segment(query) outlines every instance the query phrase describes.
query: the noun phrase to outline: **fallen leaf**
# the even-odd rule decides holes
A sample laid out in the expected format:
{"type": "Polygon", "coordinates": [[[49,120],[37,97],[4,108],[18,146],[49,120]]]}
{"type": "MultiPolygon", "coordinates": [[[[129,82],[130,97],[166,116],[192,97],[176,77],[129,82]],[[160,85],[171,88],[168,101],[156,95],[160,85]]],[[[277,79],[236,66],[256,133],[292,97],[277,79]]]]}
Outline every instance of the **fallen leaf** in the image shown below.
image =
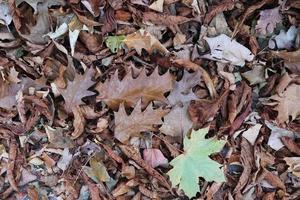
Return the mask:
{"type": "Polygon", "coordinates": [[[285,67],[292,71],[292,72],[297,74],[300,75],[300,49],[298,49],[298,50],[290,52],[285,51],[287,50],[281,51],[272,51],[272,54],[277,56],[285,60],[285,67]]]}
{"type": "Polygon", "coordinates": [[[149,7],[151,9],[159,12],[163,12],[163,8],[164,0],[157,0],[153,2],[149,7]]]}
{"type": "Polygon", "coordinates": [[[264,66],[261,64],[257,64],[253,66],[253,69],[243,73],[240,74],[247,79],[250,83],[250,85],[253,85],[261,83],[266,81],[265,76],[265,66],[264,66]]]}
{"type": "Polygon", "coordinates": [[[300,146],[295,142],[297,141],[295,141],[289,137],[281,137],[281,140],[283,143],[291,152],[296,154],[296,155],[300,156],[300,146]]]}
{"type": "Polygon", "coordinates": [[[294,84],[290,84],[287,88],[280,96],[277,94],[270,97],[269,99],[272,100],[276,101],[274,105],[275,105],[274,110],[278,111],[277,119],[278,123],[281,123],[288,122],[291,116],[291,121],[293,121],[296,117],[300,115],[300,100],[299,102],[300,94],[300,85],[294,84]]]}
{"type": "Polygon", "coordinates": [[[128,48],[131,49],[135,49],[140,56],[143,48],[144,49],[151,54],[155,50],[156,50],[164,54],[168,54],[169,52],[160,42],[160,41],[153,36],[153,35],[146,31],[141,29],[141,30],[138,31],[129,35],[127,35],[123,41],[128,48]]]}
{"type": "Polygon", "coordinates": [[[197,131],[192,131],[190,140],[186,135],[184,141],[184,153],[174,159],[169,163],[174,167],[167,173],[169,176],[173,187],[179,184],[179,189],[182,189],[189,198],[191,198],[196,195],[197,192],[199,192],[199,177],[203,177],[207,181],[215,181],[220,182],[225,181],[224,175],[221,169],[220,170],[221,165],[210,159],[209,155],[216,152],[220,151],[224,145],[226,141],[219,141],[215,138],[205,139],[205,136],[208,132],[208,128],[204,129],[200,129],[197,131]]]}
{"type": "Polygon", "coordinates": [[[111,179],[106,169],[106,168],[102,162],[98,161],[94,158],[93,158],[88,162],[90,163],[90,167],[85,166],[84,165],[83,170],[87,175],[89,177],[97,183],[103,182],[107,182],[111,179]]]}
{"type": "Polygon", "coordinates": [[[64,148],[63,153],[61,158],[57,163],[57,167],[64,171],[67,169],[73,157],[74,156],[70,153],[68,148],[64,148]]]}
{"type": "Polygon", "coordinates": [[[300,178],[300,170],[299,172],[300,164],[300,157],[285,157],[284,159],[289,167],[288,170],[289,171],[291,172],[296,176],[300,178]]]}
{"type": "Polygon", "coordinates": [[[138,165],[144,169],[151,175],[155,178],[165,187],[169,189],[171,189],[171,188],[168,182],[165,178],[164,176],[163,176],[153,168],[144,161],[140,156],[139,152],[135,150],[132,146],[122,145],[120,145],[120,147],[123,153],[129,158],[135,161],[138,165]]]}
{"type": "Polygon", "coordinates": [[[243,137],[248,140],[248,142],[252,145],[254,145],[259,133],[262,126],[261,124],[257,124],[251,127],[242,134],[243,137]]]}
{"type": "Polygon", "coordinates": [[[159,149],[144,149],[143,153],[143,157],[146,162],[151,166],[154,168],[159,166],[164,165],[168,163],[168,161],[159,149]]]}
{"type": "Polygon", "coordinates": [[[221,35],[214,37],[211,38],[205,37],[204,38],[207,42],[210,48],[210,54],[206,54],[200,57],[225,63],[230,63],[234,65],[240,66],[244,66],[245,65],[245,61],[252,61],[254,58],[254,56],[249,49],[245,47],[239,43],[235,40],[233,40],[225,34],[221,34],[221,35]]]}
{"type": "Polygon", "coordinates": [[[257,33],[260,34],[265,35],[273,32],[276,27],[276,25],[282,21],[282,17],[280,13],[279,14],[280,7],[275,7],[277,8],[269,9],[268,9],[260,11],[260,17],[258,21],[257,20],[257,24],[255,27],[257,33]]]}
{"type": "Polygon", "coordinates": [[[131,107],[135,105],[141,98],[142,100],[142,107],[147,106],[150,101],[154,100],[158,101],[167,102],[167,100],[164,96],[164,94],[172,89],[173,85],[173,79],[171,74],[167,72],[163,75],[158,75],[158,68],[149,76],[147,76],[145,71],[142,71],[137,78],[133,78],[132,70],[121,80],[119,80],[117,71],[110,79],[103,83],[101,82],[97,84],[95,89],[99,92],[99,96],[97,96],[97,101],[103,101],[111,108],[115,110],[118,108],[120,103],[124,103],[125,105],[131,107]],[[114,88],[113,90],[110,88],[114,88]]]}
{"type": "Polygon", "coordinates": [[[45,128],[48,138],[49,141],[54,148],[72,148],[74,145],[72,141],[69,137],[65,137],[63,134],[63,129],[58,127],[55,129],[49,126],[45,126],[45,128]]]}
{"type": "Polygon", "coordinates": [[[115,115],[115,124],[114,137],[118,139],[120,142],[125,143],[130,139],[130,137],[136,136],[140,136],[140,132],[151,131],[157,130],[152,126],[154,125],[158,125],[163,123],[161,119],[162,117],[168,113],[168,110],[164,110],[161,108],[153,110],[152,106],[150,104],[142,113],[141,108],[141,100],[140,102],[139,100],[134,109],[129,116],[127,114],[125,109],[124,104],[120,104],[119,111],[114,113],[115,115]]]}
{"type": "Polygon", "coordinates": [[[0,24],[2,20],[7,27],[12,21],[12,16],[10,15],[9,8],[8,4],[5,2],[1,2],[0,5],[0,24]]]}
{"type": "Polygon", "coordinates": [[[190,119],[195,123],[196,123],[201,126],[205,125],[207,122],[212,120],[218,111],[223,102],[227,97],[229,90],[228,90],[224,92],[223,92],[222,96],[217,99],[213,100],[201,99],[190,103],[189,108],[188,106],[188,111],[190,119]]]}
{"type": "Polygon", "coordinates": [[[284,129],[278,127],[267,121],[265,123],[267,127],[271,130],[271,134],[268,141],[268,145],[273,149],[277,151],[283,147],[284,147],[284,145],[281,140],[280,138],[283,137],[295,138],[295,133],[294,133],[291,131],[284,129]]]}
{"type": "Polygon", "coordinates": [[[162,126],[159,130],[163,133],[174,137],[179,137],[184,138],[185,136],[192,127],[193,123],[192,122],[189,118],[187,110],[187,105],[182,106],[184,107],[177,106],[173,107],[171,111],[164,117],[164,121],[162,126]]]}
{"type": "Polygon", "coordinates": [[[81,136],[84,131],[85,125],[86,122],[82,112],[81,111],[80,107],[78,106],[73,109],[74,119],[73,124],[74,130],[71,135],[72,135],[72,139],[75,139],[81,136]]]}
{"type": "Polygon", "coordinates": [[[200,84],[201,78],[202,77],[201,73],[197,70],[197,71],[193,73],[189,73],[186,71],[185,71],[181,80],[176,82],[175,81],[174,88],[171,92],[167,98],[168,98],[170,104],[173,105],[180,104],[184,104],[192,100],[194,100],[198,99],[196,95],[193,93],[192,88],[197,85],[200,84]]]}
{"type": "Polygon", "coordinates": [[[119,36],[109,36],[105,39],[105,43],[108,48],[109,48],[112,53],[117,53],[118,50],[121,49],[121,46],[125,38],[125,36],[121,35],[119,36]]]}
{"type": "Polygon", "coordinates": [[[298,30],[295,26],[291,26],[286,33],[284,30],[281,30],[279,34],[269,40],[269,42],[268,47],[271,49],[291,49],[294,45],[295,40],[297,36],[298,30]]]}
{"type": "Polygon", "coordinates": [[[68,81],[68,85],[66,89],[58,89],[64,98],[65,102],[65,108],[67,112],[71,113],[74,108],[84,103],[80,100],[84,97],[94,95],[94,92],[87,90],[94,84],[94,80],[93,82],[92,79],[94,72],[93,68],[89,68],[83,75],[79,75],[76,73],[73,81],[68,81]]]}

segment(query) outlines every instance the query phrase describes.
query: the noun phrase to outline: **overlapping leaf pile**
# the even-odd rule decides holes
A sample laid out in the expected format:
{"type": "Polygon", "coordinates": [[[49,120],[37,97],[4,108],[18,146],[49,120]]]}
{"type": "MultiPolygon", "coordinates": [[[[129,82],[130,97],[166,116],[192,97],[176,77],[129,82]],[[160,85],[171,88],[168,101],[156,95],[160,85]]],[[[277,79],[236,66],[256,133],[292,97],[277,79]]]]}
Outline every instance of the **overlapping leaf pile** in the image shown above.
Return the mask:
{"type": "Polygon", "coordinates": [[[88,0],[0,0],[0,137],[0,199],[77,199],[81,200],[116,199],[224,199],[299,199],[300,133],[300,5],[298,1],[289,0],[283,1],[259,0],[249,1],[215,0],[88,0]]]}

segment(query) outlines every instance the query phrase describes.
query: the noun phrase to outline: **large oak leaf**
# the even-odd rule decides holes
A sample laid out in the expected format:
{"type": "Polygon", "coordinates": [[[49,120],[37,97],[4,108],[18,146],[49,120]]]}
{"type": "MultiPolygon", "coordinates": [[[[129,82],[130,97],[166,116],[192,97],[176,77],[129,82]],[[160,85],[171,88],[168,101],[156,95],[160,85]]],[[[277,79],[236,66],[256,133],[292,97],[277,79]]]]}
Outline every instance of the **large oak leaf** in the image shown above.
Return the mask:
{"type": "Polygon", "coordinates": [[[173,85],[173,79],[171,73],[166,73],[163,75],[158,75],[158,68],[149,76],[146,75],[145,71],[142,71],[137,78],[133,78],[132,72],[130,72],[122,79],[124,80],[119,80],[117,71],[108,81],[107,79],[105,83],[100,83],[96,86],[96,90],[101,94],[97,98],[98,101],[104,101],[111,109],[117,110],[120,103],[124,102],[126,106],[134,106],[139,99],[142,99],[142,103],[143,107],[148,105],[149,101],[155,100],[165,102],[168,100],[164,97],[164,94],[172,89],[173,85]]]}
{"type": "Polygon", "coordinates": [[[58,89],[59,91],[62,95],[65,101],[65,108],[68,113],[72,112],[72,109],[79,105],[83,104],[82,100],[80,100],[84,97],[89,96],[96,94],[93,92],[88,90],[95,82],[91,80],[92,76],[93,76],[94,72],[93,68],[90,68],[82,75],[75,74],[75,77],[73,81],[68,81],[68,85],[66,89],[58,89]]]}
{"type": "Polygon", "coordinates": [[[153,131],[157,130],[152,126],[154,125],[158,125],[163,123],[161,119],[162,117],[168,113],[168,110],[164,110],[161,108],[154,110],[153,109],[151,105],[149,105],[142,113],[141,108],[141,101],[138,101],[138,102],[134,109],[130,115],[127,115],[126,111],[125,110],[124,104],[121,105],[118,112],[115,112],[115,129],[114,134],[115,138],[122,142],[122,143],[126,143],[132,136],[140,136],[140,132],[149,131],[153,131]]]}

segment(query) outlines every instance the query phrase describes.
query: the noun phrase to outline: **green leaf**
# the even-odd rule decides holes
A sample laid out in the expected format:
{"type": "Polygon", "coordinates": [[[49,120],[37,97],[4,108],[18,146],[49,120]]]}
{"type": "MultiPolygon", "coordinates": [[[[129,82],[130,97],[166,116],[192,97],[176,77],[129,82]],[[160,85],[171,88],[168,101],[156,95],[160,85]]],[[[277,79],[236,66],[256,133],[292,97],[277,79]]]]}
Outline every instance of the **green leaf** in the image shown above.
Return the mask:
{"type": "Polygon", "coordinates": [[[219,152],[227,141],[220,141],[214,138],[206,139],[205,138],[206,133],[208,132],[208,128],[204,129],[201,129],[197,131],[192,131],[190,140],[186,135],[184,141],[184,153],[178,156],[169,163],[174,167],[168,173],[169,176],[172,183],[172,188],[179,184],[179,189],[182,189],[189,198],[194,197],[199,190],[199,177],[203,177],[207,181],[214,181],[221,182],[225,181],[224,175],[221,169],[220,170],[221,165],[211,159],[210,159],[209,155],[215,152],[219,152]]]}
{"type": "Polygon", "coordinates": [[[125,36],[123,35],[119,35],[121,36],[108,36],[105,41],[106,46],[110,49],[112,53],[118,53],[116,52],[120,49],[124,39],[125,39],[125,36]]]}

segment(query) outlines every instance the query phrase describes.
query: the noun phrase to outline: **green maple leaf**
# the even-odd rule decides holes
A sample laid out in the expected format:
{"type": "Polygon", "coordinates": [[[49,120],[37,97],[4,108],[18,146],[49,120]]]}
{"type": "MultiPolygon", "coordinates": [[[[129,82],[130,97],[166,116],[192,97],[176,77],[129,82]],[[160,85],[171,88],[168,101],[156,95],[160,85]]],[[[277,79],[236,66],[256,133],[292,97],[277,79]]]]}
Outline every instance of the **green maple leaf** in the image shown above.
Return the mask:
{"type": "Polygon", "coordinates": [[[117,53],[118,50],[121,49],[121,45],[123,44],[123,39],[124,41],[125,37],[124,35],[119,35],[121,36],[108,36],[105,41],[106,45],[111,51],[113,53],[117,53]]]}
{"type": "Polygon", "coordinates": [[[196,195],[197,192],[199,192],[199,177],[203,177],[207,181],[214,181],[221,182],[225,181],[224,175],[221,169],[220,170],[221,165],[211,159],[210,159],[209,155],[215,152],[219,152],[227,141],[220,141],[214,138],[206,139],[205,140],[205,136],[208,131],[207,127],[206,129],[201,129],[197,131],[192,131],[190,140],[187,136],[184,139],[184,153],[178,156],[169,163],[174,167],[168,173],[173,187],[179,184],[179,189],[182,189],[189,198],[191,198],[196,195]]]}

